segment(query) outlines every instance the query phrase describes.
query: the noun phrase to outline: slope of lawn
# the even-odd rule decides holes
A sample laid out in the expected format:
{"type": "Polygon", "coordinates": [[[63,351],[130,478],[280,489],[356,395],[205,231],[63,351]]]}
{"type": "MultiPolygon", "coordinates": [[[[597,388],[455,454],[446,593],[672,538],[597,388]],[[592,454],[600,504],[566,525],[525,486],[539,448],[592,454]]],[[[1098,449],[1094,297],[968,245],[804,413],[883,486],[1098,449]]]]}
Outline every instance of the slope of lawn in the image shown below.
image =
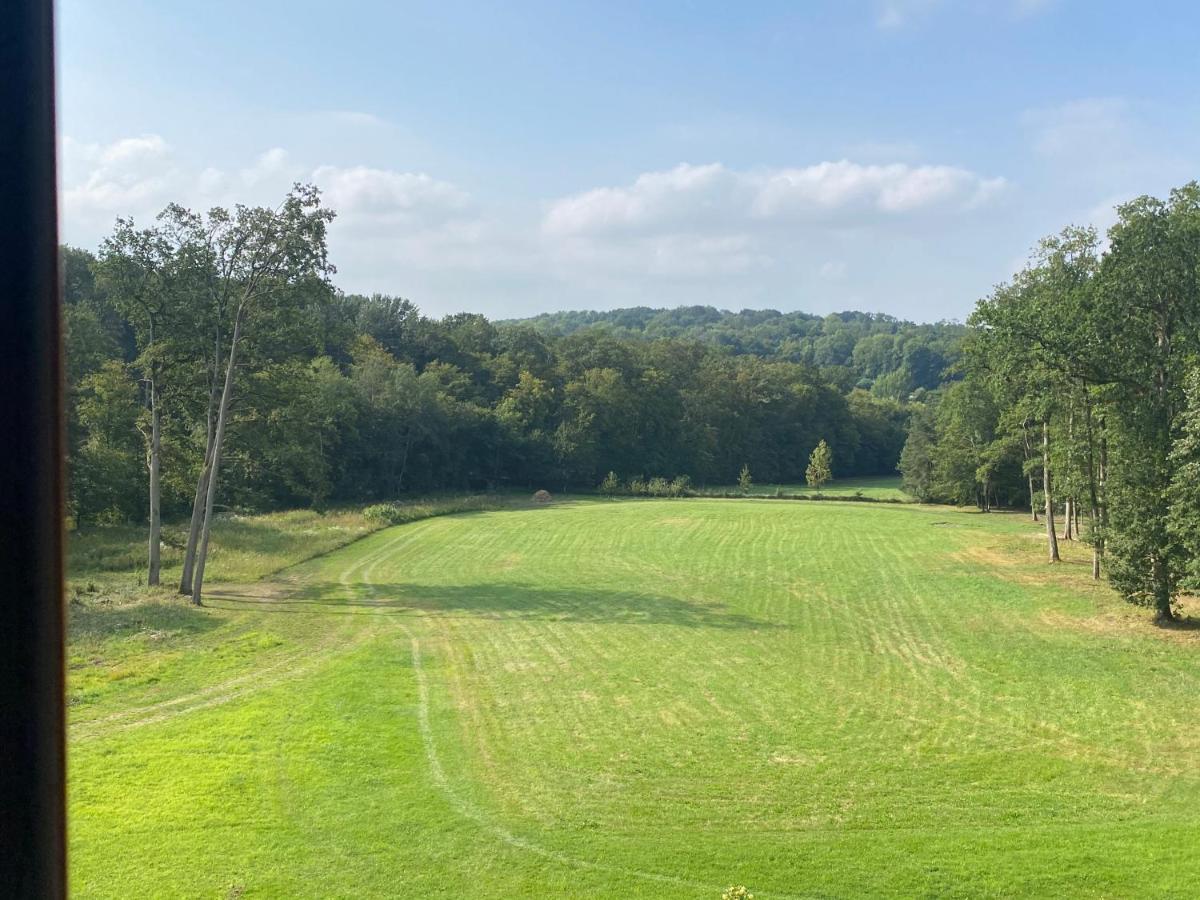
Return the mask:
{"type": "Polygon", "coordinates": [[[1089,580],[1082,547],[1052,571],[1042,564],[1037,529],[1018,516],[903,505],[699,500],[584,501],[436,518],[381,531],[262,583],[219,587],[199,611],[166,601],[93,613],[92,657],[73,654],[70,776],[73,892],[88,897],[718,897],[727,884],[747,884],[758,897],[1191,895],[1200,879],[1200,664],[1200,631],[1159,631],[1089,580]],[[102,628],[104,614],[129,616],[125,629],[102,628]]]}
{"type": "MultiPolygon", "coordinates": [[[[294,564],[344,546],[384,526],[388,522],[356,508],[321,512],[303,509],[254,514],[220,513],[215,517],[207,566],[208,578],[220,581],[246,581],[258,579],[294,564]]],[[[68,535],[68,580],[75,594],[130,592],[146,585],[146,527],[126,524],[79,528],[68,535]]],[[[440,494],[394,503],[396,520],[413,521],[464,510],[496,508],[521,503],[522,495],[470,495],[440,494]]],[[[161,579],[164,585],[178,584],[190,524],[186,520],[165,523],[162,530],[161,579]]]]}
{"type": "MultiPolygon", "coordinates": [[[[251,580],[353,541],[381,527],[382,523],[365,518],[360,509],[321,513],[307,509],[251,515],[219,513],[214,524],[209,563],[210,577],[222,580],[251,580]]],[[[134,588],[145,584],[146,568],[145,525],[107,525],[80,529],[71,533],[68,542],[68,580],[80,593],[134,588]]],[[[178,583],[189,523],[184,521],[163,524],[162,583],[178,583]]]]}

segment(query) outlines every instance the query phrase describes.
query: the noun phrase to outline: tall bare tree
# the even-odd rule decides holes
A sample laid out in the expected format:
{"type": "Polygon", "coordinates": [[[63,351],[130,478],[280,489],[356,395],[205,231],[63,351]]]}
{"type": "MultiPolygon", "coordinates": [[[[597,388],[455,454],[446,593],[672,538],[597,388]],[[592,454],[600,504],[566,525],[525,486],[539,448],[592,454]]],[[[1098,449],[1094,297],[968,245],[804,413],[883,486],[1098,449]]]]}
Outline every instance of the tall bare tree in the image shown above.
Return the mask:
{"type": "Polygon", "coordinates": [[[232,318],[220,392],[197,491],[199,514],[193,509],[193,522],[199,521],[195,544],[186,548],[185,575],[191,573],[190,593],[193,603],[200,605],[222,455],[242,346],[249,328],[264,326],[273,314],[287,314],[288,299],[303,299],[303,284],[313,280],[324,281],[334,270],[327,257],[326,229],[335,214],[321,205],[320,193],[314,186],[297,184],[277,208],[237,206],[232,212],[217,208],[208,213],[202,233],[213,274],[209,281],[210,307],[232,318]]]}

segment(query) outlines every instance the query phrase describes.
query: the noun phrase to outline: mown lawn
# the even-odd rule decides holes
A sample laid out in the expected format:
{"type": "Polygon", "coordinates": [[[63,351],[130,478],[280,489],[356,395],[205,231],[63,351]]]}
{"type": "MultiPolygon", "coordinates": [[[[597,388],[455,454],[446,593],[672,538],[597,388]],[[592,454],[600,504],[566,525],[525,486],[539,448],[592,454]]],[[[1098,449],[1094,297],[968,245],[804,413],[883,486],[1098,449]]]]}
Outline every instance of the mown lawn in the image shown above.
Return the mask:
{"type": "Polygon", "coordinates": [[[1053,571],[1042,565],[1038,531],[1021,517],[905,505],[699,500],[584,501],[436,518],[381,531],[261,584],[225,586],[199,611],[168,600],[98,611],[72,660],[71,836],[73,892],[92,897],[718,897],[727,884],[746,884],[760,897],[964,896],[1191,896],[1200,880],[1200,712],[1200,631],[1160,631],[1089,580],[1082,547],[1053,571]]]}

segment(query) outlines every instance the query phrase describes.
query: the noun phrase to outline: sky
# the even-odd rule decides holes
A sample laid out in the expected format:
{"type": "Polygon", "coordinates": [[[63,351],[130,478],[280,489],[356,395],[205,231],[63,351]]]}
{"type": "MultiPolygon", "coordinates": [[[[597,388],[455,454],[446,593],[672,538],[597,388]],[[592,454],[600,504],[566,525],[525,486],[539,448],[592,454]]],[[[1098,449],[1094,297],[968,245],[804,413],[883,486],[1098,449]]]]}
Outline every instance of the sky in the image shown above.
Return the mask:
{"type": "Polygon", "coordinates": [[[1200,3],[1045,0],[841,0],[837,2],[465,2],[407,3],[382,0],[58,0],[63,239],[94,250],[119,215],[146,224],[170,201],[193,207],[276,204],[295,181],[314,182],[338,216],[328,234],[336,285],[348,292],[404,295],[431,316],[469,310],[504,319],[555,310],[688,305],[829,312],[859,308],[920,321],[966,318],[977,301],[1019,268],[1038,239],[1070,223],[1109,227],[1120,202],[1200,178],[1200,3]]]}

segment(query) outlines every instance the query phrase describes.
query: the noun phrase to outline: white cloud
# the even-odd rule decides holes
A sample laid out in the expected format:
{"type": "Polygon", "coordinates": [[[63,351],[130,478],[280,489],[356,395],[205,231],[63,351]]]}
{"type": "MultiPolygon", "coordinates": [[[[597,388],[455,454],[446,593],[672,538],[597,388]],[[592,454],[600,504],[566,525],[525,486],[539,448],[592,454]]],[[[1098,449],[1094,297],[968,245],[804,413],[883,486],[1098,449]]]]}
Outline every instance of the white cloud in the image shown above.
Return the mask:
{"type": "Polygon", "coordinates": [[[325,192],[325,199],[346,223],[373,227],[394,226],[417,228],[441,225],[452,219],[463,218],[470,210],[470,199],[467,193],[451,183],[437,180],[424,173],[410,173],[359,166],[348,168],[321,166],[312,172],[313,181],[325,192]]]}
{"type": "Polygon", "coordinates": [[[866,223],[881,217],[926,212],[954,212],[972,209],[992,198],[1004,188],[1004,179],[983,177],[964,169],[941,165],[912,166],[905,164],[863,165],[844,161],[826,162],[804,168],[777,170],[757,182],[753,211],[760,217],[791,216],[820,219],[849,218],[866,223]]]}
{"type": "Polygon", "coordinates": [[[381,235],[427,234],[438,228],[456,232],[461,240],[468,240],[474,214],[468,194],[456,186],[425,174],[364,167],[307,166],[297,161],[283,148],[270,148],[241,168],[194,167],[179,159],[171,146],[159,135],[146,135],[103,144],[85,144],[65,137],[63,145],[64,171],[63,207],[66,239],[93,245],[110,229],[115,216],[130,216],[147,223],[169,202],[179,202],[200,210],[215,205],[276,203],[295,181],[311,180],[324,190],[326,203],[338,212],[337,230],[374,230],[381,235]]]}
{"type": "Polygon", "coordinates": [[[169,146],[161,136],[152,134],[122,139],[106,145],[80,142],[65,137],[62,149],[64,180],[63,205],[67,219],[94,224],[99,221],[109,225],[115,216],[138,212],[155,203],[176,181],[178,174],[169,146]]]}
{"type": "Polygon", "coordinates": [[[683,164],[666,171],[641,174],[630,186],[598,188],[555,201],[547,210],[542,227],[547,234],[561,237],[674,230],[684,232],[757,228],[775,223],[804,222],[850,225],[866,225],[906,215],[965,212],[987,202],[1004,188],[1003,178],[988,178],[953,166],[864,165],[844,160],[797,168],[743,171],[731,170],[720,164],[695,165],[683,164]]]}
{"type": "Polygon", "coordinates": [[[304,168],[293,162],[287,151],[282,148],[276,147],[266,151],[259,156],[252,165],[239,171],[239,181],[247,187],[252,188],[262,185],[273,186],[293,181],[304,176],[304,168]]]}
{"type": "Polygon", "coordinates": [[[108,144],[81,143],[66,136],[63,141],[63,202],[64,224],[69,239],[78,240],[81,233],[90,243],[108,230],[116,216],[130,216],[140,221],[150,220],[170,202],[179,202],[199,208],[237,203],[268,203],[277,201],[293,182],[308,173],[281,148],[270,148],[245,167],[229,172],[210,166],[197,169],[179,158],[173,147],[161,136],[152,134],[117,140],[108,144]]]}
{"type": "Polygon", "coordinates": [[[689,297],[736,294],[742,302],[780,303],[767,286],[842,295],[860,275],[880,270],[883,252],[893,256],[916,244],[936,244],[961,229],[964,216],[978,224],[977,210],[999,197],[1007,182],[952,166],[903,164],[869,165],[843,160],[790,168],[737,170],[715,163],[700,165],[682,164],[668,170],[642,173],[626,185],[599,187],[555,200],[544,209],[537,263],[577,292],[635,294],[641,302],[662,302],[660,291],[691,291],[689,297]]]}
{"type": "MultiPolygon", "coordinates": [[[[787,305],[805,297],[831,308],[843,306],[900,267],[919,266],[925,244],[941,246],[967,230],[957,225],[968,216],[973,226],[987,220],[975,212],[1002,191],[1005,181],[953,166],[838,161],[786,168],[740,170],[714,163],[646,172],[623,185],[603,186],[550,200],[542,207],[486,208],[463,187],[429,173],[382,166],[311,164],[278,147],[226,167],[198,164],[181,157],[163,137],[148,135],[99,145],[64,141],[64,238],[73,243],[94,248],[120,214],[147,225],[168,202],[177,201],[200,211],[214,205],[277,203],[295,180],[312,180],[338,215],[329,232],[331,258],[339,267],[338,286],[354,292],[388,291],[412,297],[433,314],[468,308],[510,315],[552,307],[691,302],[787,305]]],[[[887,281],[880,296],[891,300],[896,289],[887,281]]]]}

